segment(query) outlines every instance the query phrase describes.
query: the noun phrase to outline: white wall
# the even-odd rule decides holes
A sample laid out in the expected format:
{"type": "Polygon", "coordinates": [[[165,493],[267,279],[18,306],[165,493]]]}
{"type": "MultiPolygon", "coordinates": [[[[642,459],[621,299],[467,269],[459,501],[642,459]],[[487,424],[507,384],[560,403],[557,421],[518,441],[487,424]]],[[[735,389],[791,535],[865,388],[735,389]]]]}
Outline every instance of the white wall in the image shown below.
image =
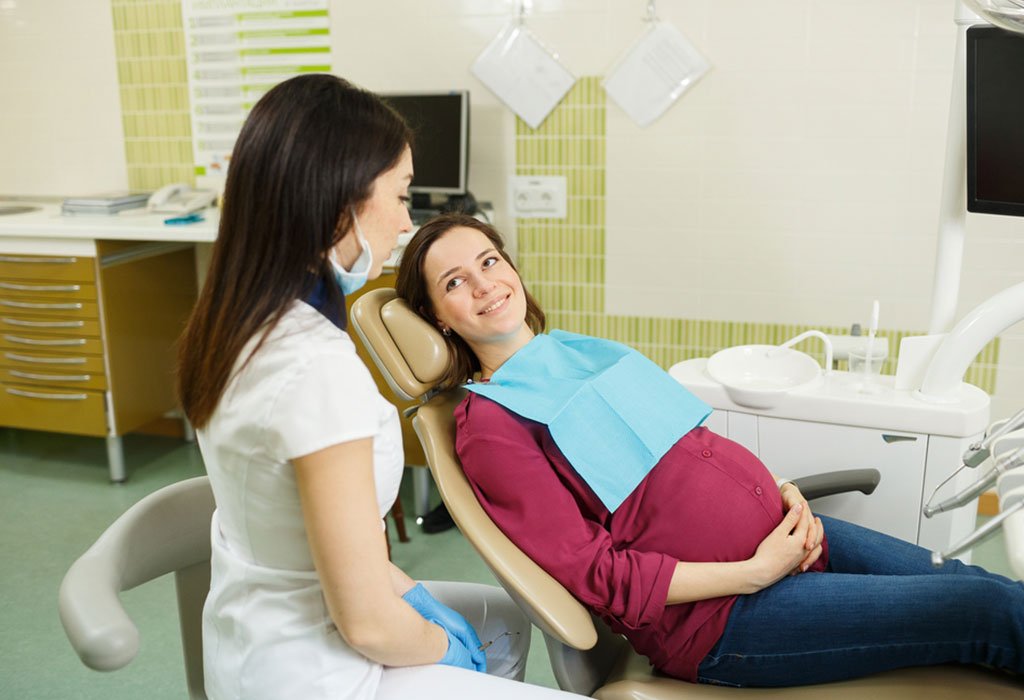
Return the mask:
{"type": "Polygon", "coordinates": [[[0,195],[63,196],[73,194],[87,194],[127,187],[127,179],[110,0],[0,0],[0,195]]]}

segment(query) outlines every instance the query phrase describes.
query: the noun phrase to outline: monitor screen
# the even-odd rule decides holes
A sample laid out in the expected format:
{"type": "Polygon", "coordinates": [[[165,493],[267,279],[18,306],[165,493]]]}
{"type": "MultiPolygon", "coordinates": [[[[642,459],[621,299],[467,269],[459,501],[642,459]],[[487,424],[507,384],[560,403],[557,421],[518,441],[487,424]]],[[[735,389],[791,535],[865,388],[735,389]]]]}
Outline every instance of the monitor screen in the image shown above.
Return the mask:
{"type": "Polygon", "coordinates": [[[384,94],[384,99],[401,114],[413,131],[413,154],[414,178],[410,191],[414,193],[434,193],[454,195],[464,195],[467,191],[469,136],[469,91],[384,94]]]}
{"type": "Polygon", "coordinates": [[[966,74],[967,96],[967,207],[969,212],[1024,216],[1024,82],[1024,36],[989,26],[976,26],[968,29],[966,74]]]}

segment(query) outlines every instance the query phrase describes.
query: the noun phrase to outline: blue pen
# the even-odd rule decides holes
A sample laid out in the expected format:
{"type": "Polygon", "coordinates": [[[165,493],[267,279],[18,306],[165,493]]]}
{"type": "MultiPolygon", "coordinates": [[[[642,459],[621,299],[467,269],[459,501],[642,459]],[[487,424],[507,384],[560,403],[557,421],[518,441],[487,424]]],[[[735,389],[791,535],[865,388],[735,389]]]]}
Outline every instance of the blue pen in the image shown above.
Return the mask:
{"type": "Polygon", "coordinates": [[[165,225],[184,225],[204,221],[204,217],[198,213],[194,213],[184,216],[169,218],[164,221],[165,225]]]}

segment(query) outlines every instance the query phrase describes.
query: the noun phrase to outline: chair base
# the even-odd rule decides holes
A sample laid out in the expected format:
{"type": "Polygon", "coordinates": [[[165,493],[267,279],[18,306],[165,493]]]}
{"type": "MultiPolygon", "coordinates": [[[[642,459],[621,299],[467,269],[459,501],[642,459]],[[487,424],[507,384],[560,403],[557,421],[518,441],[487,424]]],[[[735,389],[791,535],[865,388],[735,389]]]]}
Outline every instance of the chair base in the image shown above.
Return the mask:
{"type": "Polygon", "coordinates": [[[945,665],[900,669],[851,680],[822,684],[780,688],[736,688],[684,682],[660,674],[652,669],[647,659],[627,648],[613,668],[605,684],[592,695],[600,700],[727,700],[734,697],[749,700],[768,698],[831,700],[940,700],[1007,700],[1024,697],[1024,678],[975,666],[945,665]]]}

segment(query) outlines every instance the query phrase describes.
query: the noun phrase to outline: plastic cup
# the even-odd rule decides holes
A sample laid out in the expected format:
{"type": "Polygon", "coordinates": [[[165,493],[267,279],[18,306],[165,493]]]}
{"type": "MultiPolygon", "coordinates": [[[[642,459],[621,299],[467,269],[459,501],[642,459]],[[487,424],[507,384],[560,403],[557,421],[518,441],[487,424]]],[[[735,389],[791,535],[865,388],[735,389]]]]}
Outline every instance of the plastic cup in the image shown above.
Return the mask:
{"type": "Polygon", "coordinates": [[[887,358],[885,354],[873,352],[870,358],[865,350],[850,350],[848,359],[850,375],[854,385],[859,393],[873,394],[880,392],[882,388],[879,378],[883,366],[887,358]]]}

